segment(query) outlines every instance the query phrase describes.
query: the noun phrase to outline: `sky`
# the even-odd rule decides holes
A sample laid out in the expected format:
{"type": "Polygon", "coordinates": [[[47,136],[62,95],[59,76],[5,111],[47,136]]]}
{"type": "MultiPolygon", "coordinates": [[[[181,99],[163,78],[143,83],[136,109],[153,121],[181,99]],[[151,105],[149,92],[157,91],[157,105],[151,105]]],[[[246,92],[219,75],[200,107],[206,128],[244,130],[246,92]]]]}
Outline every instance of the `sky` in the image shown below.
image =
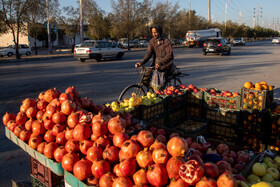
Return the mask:
{"type": "MultiPolygon", "coordinates": [[[[225,20],[231,20],[237,23],[241,23],[252,27],[257,24],[258,19],[258,25],[263,27],[280,30],[280,0],[211,0],[211,20],[216,21],[220,23],[225,22],[225,20]],[[227,9],[225,8],[227,4],[227,9]]],[[[174,0],[170,0],[171,5],[174,6],[177,2],[180,9],[184,9],[189,10],[189,1],[190,1],[191,7],[190,5],[191,10],[195,10],[197,15],[204,17],[208,20],[208,0],[174,0]]],[[[111,0],[95,0],[98,6],[107,13],[112,11],[111,6],[111,0]]],[[[71,5],[77,7],[78,5],[77,0],[59,0],[59,2],[62,7],[71,5]]],[[[168,0],[154,0],[154,2],[167,2],[168,0]]],[[[115,2],[118,0],[114,0],[115,2]]]]}

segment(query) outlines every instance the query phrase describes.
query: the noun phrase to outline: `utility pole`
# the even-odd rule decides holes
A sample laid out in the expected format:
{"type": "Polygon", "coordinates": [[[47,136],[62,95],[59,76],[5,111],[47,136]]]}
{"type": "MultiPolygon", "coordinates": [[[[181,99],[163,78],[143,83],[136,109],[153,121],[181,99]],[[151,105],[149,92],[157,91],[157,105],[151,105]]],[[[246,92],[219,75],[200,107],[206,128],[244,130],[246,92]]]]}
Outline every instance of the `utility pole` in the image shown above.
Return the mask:
{"type": "Polygon", "coordinates": [[[208,23],[211,23],[211,4],[210,0],[208,0],[208,23]]]}
{"type": "Polygon", "coordinates": [[[190,27],[191,23],[191,0],[189,0],[189,30],[191,26],[190,27]]]}
{"type": "Polygon", "coordinates": [[[169,26],[168,37],[170,40],[170,22],[171,18],[170,11],[170,0],[168,0],[168,22],[169,26]]]}
{"type": "Polygon", "coordinates": [[[259,15],[261,17],[263,16],[259,14],[262,14],[262,6],[261,8],[258,4],[257,8],[254,8],[254,13],[253,11],[254,15],[254,19],[255,17],[255,13],[256,15],[257,21],[256,25],[259,26],[259,15]]]}
{"type": "Polygon", "coordinates": [[[80,43],[83,43],[84,39],[84,35],[83,34],[84,30],[83,25],[83,4],[82,0],[80,0],[80,43]]]}
{"type": "Polygon", "coordinates": [[[49,49],[48,53],[51,54],[52,53],[51,38],[50,22],[49,17],[49,0],[46,0],[46,4],[47,14],[47,26],[48,40],[48,51],[49,49]]]}
{"type": "Polygon", "coordinates": [[[238,12],[240,13],[240,26],[242,23],[242,11],[238,12]]]}

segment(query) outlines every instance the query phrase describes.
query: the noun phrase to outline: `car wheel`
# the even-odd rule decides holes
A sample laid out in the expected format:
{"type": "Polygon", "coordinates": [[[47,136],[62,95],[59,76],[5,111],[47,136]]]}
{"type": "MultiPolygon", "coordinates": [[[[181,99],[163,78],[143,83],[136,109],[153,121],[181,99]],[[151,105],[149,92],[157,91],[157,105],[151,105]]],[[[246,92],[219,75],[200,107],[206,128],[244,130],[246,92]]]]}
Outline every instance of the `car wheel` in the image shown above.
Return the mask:
{"type": "Polygon", "coordinates": [[[122,59],[122,56],[123,58],[124,53],[118,53],[117,55],[117,59],[122,59]]]}
{"type": "Polygon", "coordinates": [[[96,61],[99,62],[101,61],[102,57],[100,54],[96,57],[96,61]]]}
{"type": "Polygon", "coordinates": [[[9,57],[10,57],[14,54],[11,52],[10,52],[6,55],[9,57]]]}
{"type": "Polygon", "coordinates": [[[31,55],[31,53],[32,52],[28,51],[26,53],[27,56],[31,55]]]}
{"type": "Polygon", "coordinates": [[[204,52],[203,51],[203,55],[206,55],[208,53],[204,52]]]}
{"type": "Polygon", "coordinates": [[[82,58],[80,58],[81,63],[82,62],[85,62],[86,59],[82,58]]]}

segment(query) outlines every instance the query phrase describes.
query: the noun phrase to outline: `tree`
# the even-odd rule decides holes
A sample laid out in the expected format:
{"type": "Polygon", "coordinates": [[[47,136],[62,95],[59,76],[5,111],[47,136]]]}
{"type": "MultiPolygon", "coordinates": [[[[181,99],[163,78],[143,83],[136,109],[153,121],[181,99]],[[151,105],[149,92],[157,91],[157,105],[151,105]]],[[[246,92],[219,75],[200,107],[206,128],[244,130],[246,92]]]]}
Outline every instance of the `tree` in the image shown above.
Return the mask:
{"type": "Polygon", "coordinates": [[[19,35],[20,33],[24,33],[26,30],[26,24],[23,23],[26,19],[26,18],[28,7],[29,0],[1,0],[2,6],[0,11],[3,13],[3,20],[8,29],[11,30],[13,36],[13,40],[15,45],[16,53],[16,58],[20,60],[20,57],[18,49],[19,39],[19,35]]]}

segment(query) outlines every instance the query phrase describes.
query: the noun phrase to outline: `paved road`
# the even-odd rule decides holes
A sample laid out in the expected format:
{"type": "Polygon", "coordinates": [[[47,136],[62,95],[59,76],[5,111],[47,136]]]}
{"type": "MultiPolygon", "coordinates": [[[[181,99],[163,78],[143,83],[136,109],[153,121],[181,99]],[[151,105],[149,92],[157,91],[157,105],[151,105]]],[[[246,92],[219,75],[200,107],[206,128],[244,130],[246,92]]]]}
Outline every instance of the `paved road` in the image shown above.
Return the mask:
{"type": "MultiPolygon", "coordinates": [[[[125,86],[136,82],[138,75],[133,67],[135,63],[143,57],[145,52],[144,50],[126,52],[123,60],[106,60],[98,63],[92,60],[81,63],[75,59],[68,56],[64,58],[54,58],[47,60],[38,60],[4,63],[0,65],[0,115],[3,116],[6,111],[17,113],[22,100],[29,97],[36,98],[39,93],[53,87],[63,91],[69,86],[75,85],[82,97],[88,97],[99,104],[110,102],[117,99],[120,93],[125,86]]],[[[246,46],[232,48],[232,55],[228,56],[209,55],[203,56],[200,48],[176,48],[174,51],[176,65],[184,72],[191,75],[181,79],[184,84],[193,84],[199,87],[213,87],[222,90],[239,91],[245,81],[250,81],[254,82],[265,81],[275,86],[275,97],[280,98],[280,88],[279,76],[280,68],[279,64],[280,54],[280,45],[272,45],[270,41],[250,43],[246,46]]],[[[0,186],[11,186],[11,180],[19,181],[26,180],[29,176],[30,172],[29,163],[29,156],[21,149],[6,138],[3,125],[0,126],[0,186]]]]}

